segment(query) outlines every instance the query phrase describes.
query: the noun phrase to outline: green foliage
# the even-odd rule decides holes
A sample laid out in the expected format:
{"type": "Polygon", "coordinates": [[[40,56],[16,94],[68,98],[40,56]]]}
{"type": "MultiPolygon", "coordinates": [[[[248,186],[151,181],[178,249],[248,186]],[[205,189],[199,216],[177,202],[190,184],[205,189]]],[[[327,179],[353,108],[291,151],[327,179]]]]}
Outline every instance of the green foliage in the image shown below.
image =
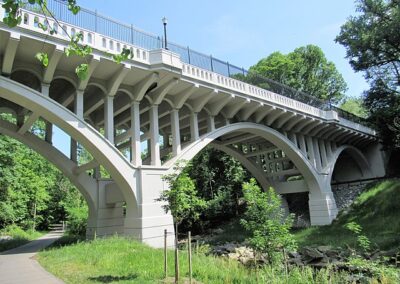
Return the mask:
{"type": "Polygon", "coordinates": [[[360,117],[366,118],[367,116],[367,111],[364,107],[362,98],[357,98],[347,97],[349,98],[345,98],[343,102],[340,106],[340,108],[348,112],[360,117]]]}
{"type": "Polygon", "coordinates": [[[400,242],[400,237],[398,233],[400,230],[400,213],[398,209],[398,204],[400,204],[400,182],[397,180],[388,180],[375,184],[371,184],[355,201],[349,209],[339,213],[338,217],[332,224],[328,226],[310,227],[296,232],[295,236],[300,246],[311,245],[330,245],[336,247],[347,247],[345,246],[357,247],[358,243],[352,232],[345,228],[345,224],[356,221],[363,229],[363,233],[370,241],[373,247],[377,246],[381,249],[389,249],[397,247],[400,242]]]}
{"type": "MultiPolygon", "coordinates": [[[[130,283],[155,283],[163,281],[163,250],[151,248],[135,241],[128,239],[114,237],[106,239],[98,239],[94,241],[79,242],[71,245],[55,247],[39,253],[38,260],[46,269],[67,283],[119,282],[130,283]]],[[[193,278],[200,283],[241,283],[245,284],[266,283],[278,284],[283,283],[310,283],[333,284],[352,283],[350,275],[344,272],[338,272],[329,268],[316,270],[309,267],[293,267],[287,274],[281,265],[267,265],[256,270],[247,268],[236,261],[231,261],[211,256],[207,256],[201,253],[193,253],[193,278]]],[[[370,279],[370,283],[399,283],[398,273],[385,269],[374,279],[370,279]]],[[[179,254],[181,269],[184,277],[188,277],[188,272],[187,252],[182,250],[179,254]]],[[[174,269],[173,250],[168,250],[168,276],[172,277],[174,269]]]]}
{"type": "Polygon", "coordinates": [[[169,189],[162,192],[159,201],[165,201],[166,203],[163,207],[166,212],[170,211],[176,224],[180,224],[184,220],[191,222],[198,220],[203,209],[205,208],[206,204],[202,199],[197,196],[197,192],[193,180],[188,175],[186,171],[181,172],[184,167],[180,164],[177,164],[174,168],[174,172],[162,178],[167,182],[169,189]]]}
{"type": "Polygon", "coordinates": [[[371,243],[367,237],[365,235],[361,234],[362,230],[362,227],[358,224],[355,222],[353,221],[346,224],[345,227],[347,229],[355,234],[357,238],[358,246],[366,252],[370,250],[370,247],[371,243]]]}
{"type": "Polygon", "coordinates": [[[35,58],[41,62],[44,67],[47,67],[49,63],[48,55],[45,53],[40,52],[42,53],[37,53],[35,56],[35,58]]]}
{"type": "Polygon", "coordinates": [[[261,60],[255,65],[250,68],[250,72],[246,79],[250,83],[258,85],[261,87],[267,87],[262,84],[268,84],[259,80],[251,74],[258,74],[289,86],[309,94],[323,100],[330,100],[333,104],[341,101],[347,88],[347,86],[342,76],[338,71],[333,63],[327,60],[323,52],[318,46],[312,45],[302,46],[298,48],[286,55],[279,52],[274,52],[267,57],[261,60]]]}
{"type": "Polygon", "coordinates": [[[207,202],[207,208],[203,212],[200,222],[198,222],[200,229],[205,229],[210,222],[221,222],[221,220],[226,220],[239,214],[241,209],[240,206],[240,200],[243,196],[241,186],[243,182],[249,178],[249,174],[238,161],[223,152],[207,147],[197,154],[186,169],[190,176],[195,182],[196,187],[198,191],[198,195],[207,202]]]}
{"type": "Polygon", "coordinates": [[[266,254],[268,260],[271,264],[280,258],[282,249],[291,250],[296,249],[296,242],[290,232],[290,229],[293,223],[293,216],[285,216],[285,212],[281,205],[281,199],[271,187],[267,192],[263,192],[257,185],[254,179],[251,179],[250,182],[243,184],[244,199],[248,205],[241,222],[245,229],[249,231],[252,235],[248,239],[250,245],[258,254],[266,254]]]}
{"type": "Polygon", "coordinates": [[[14,224],[6,227],[0,230],[0,236],[8,236],[12,238],[9,240],[0,242],[0,252],[15,248],[16,247],[20,246],[30,241],[38,238],[44,234],[41,232],[36,231],[32,230],[24,230],[18,226],[14,224]]]}
{"type": "Polygon", "coordinates": [[[399,35],[400,19],[400,0],[357,0],[357,16],[350,17],[346,23],[341,27],[341,31],[335,40],[346,47],[347,57],[354,70],[364,72],[366,78],[370,83],[370,89],[365,94],[365,106],[370,115],[370,120],[381,135],[384,143],[389,148],[400,147],[400,129],[394,126],[395,119],[399,117],[400,107],[400,39],[399,35]]]}

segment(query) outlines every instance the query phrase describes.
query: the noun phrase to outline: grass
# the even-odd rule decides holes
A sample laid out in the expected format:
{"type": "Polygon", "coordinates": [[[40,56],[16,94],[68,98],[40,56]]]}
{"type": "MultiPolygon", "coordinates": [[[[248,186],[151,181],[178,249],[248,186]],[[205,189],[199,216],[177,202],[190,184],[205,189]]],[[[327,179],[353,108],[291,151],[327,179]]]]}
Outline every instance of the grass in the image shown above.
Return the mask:
{"type": "Polygon", "coordinates": [[[300,246],[311,245],[328,245],[344,247],[348,245],[355,247],[356,243],[354,235],[343,226],[347,223],[353,221],[361,225],[363,229],[363,233],[368,237],[373,245],[382,249],[398,248],[400,244],[400,180],[386,180],[372,185],[358,197],[349,209],[345,212],[340,212],[338,217],[330,226],[312,227],[300,230],[295,232],[295,236],[300,246]]]}
{"type": "Polygon", "coordinates": [[[40,237],[46,233],[47,232],[29,230],[25,231],[19,227],[15,225],[12,225],[0,230],[0,235],[6,236],[10,236],[13,238],[12,239],[5,241],[0,242],[0,252],[6,251],[23,245],[31,241],[40,237]]]}
{"type": "MultiPolygon", "coordinates": [[[[68,283],[170,283],[173,276],[173,251],[168,252],[168,261],[169,281],[165,282],[163,272],[163,250],[155,249],[129,239],[117,237],[92,241],[79,241],[75,243],[73,239],[63,238],[53,247],[39,253],[38,260],[47,270],[68,283]]],[[[355,202],[347,212],[341,212],[337,220],[331,226],[313,227],[294,232],[300,247],[307,245],[355,246],[356,238],[349,231],[344,228],[345,224],[352,221],[359,223],[363,228],[363,232],[371,241],[382,249],[386,249],[398,247],[400,243],[400,212],[399,208],[400,200],[400,183],[397,179],[378,183],[372,186],[357,198],[355,202]]],[[[257,270],[247,268],[236,261],[200,254],[193,255],[193,277],[198,283],[351,283],[346,273],[323,269],[315,271],[308,267],[292,268],[287,275],[283,265],[266,266],[257,270]]],[[[211,243],[231,241],[240,241],[246,237],[237,221],[228,223],[222,226],[223,232],[211,238],[211,243]]],[[[398,270],[377,265],[375,276],[380,279],[370,279],[365,283],[399,283],[398,270]]],[[[181,277],[188,277],[187,252],[180,252],[181,277]]],[[[363,265],[371,265],[370,261],[364,261],[363,265]]]]}
{"type": "MultiPolygon", "coordinates": [[[[39,253],[38,260],[46,269],[67,283],[163,283],[163,250],[151,248],[135,241],[119,237],[112,237],[107,239],[98,239],[94,241],[79,242],[68,246],[54,247],[39,253]]],[[[202,254],[193,254],[193,278],[199,283],[281,283],[287,279],[290,283],[345,283],[347,275],[340,273],[335,273],[323,269],[315,273],[309,268],[294,268],[286,276],[282,266],[268,266],[257,271],[245,267],[237,262],[202,254]],[[328,277],[332,277],[329,282],[328,277]]],[[[187,252],[180,252],[180,267],[182,277],[188,278],[187,252]]],[[[173,251],[168,252],[168,261],[169,281],[173,276],[173,251]]]]}

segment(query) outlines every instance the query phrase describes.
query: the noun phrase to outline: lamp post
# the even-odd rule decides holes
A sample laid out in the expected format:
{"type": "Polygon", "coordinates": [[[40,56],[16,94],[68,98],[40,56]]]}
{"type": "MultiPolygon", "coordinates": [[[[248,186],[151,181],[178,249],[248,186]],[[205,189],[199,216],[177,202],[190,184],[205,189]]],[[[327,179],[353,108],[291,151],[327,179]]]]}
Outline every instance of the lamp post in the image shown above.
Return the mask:
{"type": "Polygon", "coordinates": [[[166,17],[164,17],[163,16],[162,21],[164,28],[164,48],[168,50],[167,43],[167,33],[166,28],[168,21],[166,17]]]}

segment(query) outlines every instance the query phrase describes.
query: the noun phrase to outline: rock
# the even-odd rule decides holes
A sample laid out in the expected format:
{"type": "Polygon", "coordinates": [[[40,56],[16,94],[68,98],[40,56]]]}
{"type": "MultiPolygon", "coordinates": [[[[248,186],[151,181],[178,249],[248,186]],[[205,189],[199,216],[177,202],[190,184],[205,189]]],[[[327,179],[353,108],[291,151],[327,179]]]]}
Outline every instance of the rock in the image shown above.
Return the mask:
{"type": "Polygon", "coordinates": [[[306,258],[310,260],[321,259],[325,256],[324,255],[316,249],[314,248],[309,247],[305,247],[301,250],[301,254],[306,258]]]}
{"type": "Polygon", "coordinates": [[[327,253],[328,251],[332,251],[332,247],[330,246],[318,246],[317,249],[319,251],[322,253],[327,253]]]}

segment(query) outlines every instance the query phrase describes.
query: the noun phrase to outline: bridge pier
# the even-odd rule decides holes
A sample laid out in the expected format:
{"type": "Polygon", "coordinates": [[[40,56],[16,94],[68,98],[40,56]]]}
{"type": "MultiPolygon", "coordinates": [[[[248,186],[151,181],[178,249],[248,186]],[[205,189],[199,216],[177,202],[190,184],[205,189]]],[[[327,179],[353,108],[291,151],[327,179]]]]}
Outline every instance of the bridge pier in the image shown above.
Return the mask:
{"type": "MultiPolygon", "coordinates": [[[[138,240],[147,244],[153,247],[162,247],[164,240],[164,230],[166,230],[170,233],[174,233],[174,229],[172,215],[168,212],[167,214],[163,208],[162,209],[163,202],[157,201],[162,191],[168,188],[167,183],[161,179],[167,172],[167,170],[153,167],[143,167],[136,170],[136,180],[138,196],[138,204],[137,213],[130,213],[128,209],[125,219],[124,228],[124,234],[128,236],[132,236],[138,240]]],[[[175,238],[173,234],[168,236],[168,245],[173,247],[175,238]]]]}

